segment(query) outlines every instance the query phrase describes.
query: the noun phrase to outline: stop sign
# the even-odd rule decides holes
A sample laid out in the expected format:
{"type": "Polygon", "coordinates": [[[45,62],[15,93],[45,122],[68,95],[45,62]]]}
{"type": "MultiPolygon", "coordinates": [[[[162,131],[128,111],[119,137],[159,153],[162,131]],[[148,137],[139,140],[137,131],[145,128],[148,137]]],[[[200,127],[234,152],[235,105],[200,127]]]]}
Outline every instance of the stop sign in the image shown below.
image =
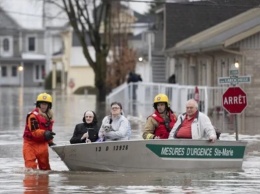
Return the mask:
{"type": "Polygon", "coordinates": [[[230,113],[231,113],[235,114],[240,113],[246,108],[247,104],[247,100],[246,93],[239,87],[231,87],[227,89],[223,95],[222,98],[223,107],[230,113]]]}

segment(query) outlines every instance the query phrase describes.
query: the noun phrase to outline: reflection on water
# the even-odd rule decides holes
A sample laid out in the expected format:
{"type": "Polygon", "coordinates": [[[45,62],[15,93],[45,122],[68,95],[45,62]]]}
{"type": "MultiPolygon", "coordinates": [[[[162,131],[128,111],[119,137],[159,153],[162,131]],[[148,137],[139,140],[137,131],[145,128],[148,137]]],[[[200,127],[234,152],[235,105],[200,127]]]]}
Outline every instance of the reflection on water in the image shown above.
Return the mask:
{"type": "Polygon", "coordinates": [[[49,175],[47,174],[26,174],[24,175],[23,184],[24,190],[24,194],[29,194],[48,193],[49,191],[48,186],[49,188],[49,175]]]}
{"type": "MultiPolygon", "coordinates": [[[[240,139],[244,140],[249,142],[246,151],[246,155],[242,170],[238,171],[230,171],[208,170],[197,172],[174,172],[154,173],[150,172],[144,173],[126,173],[96,172],[70,172],[67,168],[54,152],[50,148],[50,162],[53,170],[49,172],[35,171],[25,171],[22,156],[22,137],[26,115],[33,107],[37,94],[43,91],[39,88],[22,89],[6,88],[0,88],[0,100],[1,104],[0,115],[0,158],[1,162],[0,169],[0,193],[107,193],[258,193],[260,189],[260,136],[257,127],[260,119],[251,117],[248,123],[248,129],[240,135],[240,139]]],[[[55,114],[54,130],[56,133],[55,142],[58,144],[67,144],[72,135],[75,124],[81,122],[83,114],[87,109],[95,110],[101,114],[107,114],[104,104],[96,105],[95,96],[66,95],[58,92],[52,92],[54,102],[53,107],[55,114]]],[[[136,105],[135,110],[135,116],[128,115],[133,129],[132,138],[137,139],[141,139],[141,129],[147,116],[151,113],[151,107],[140,106],[136,105]],[[143,112],[139,111],[141,108],[143,112]]],[[[235,135],[233,131],[222,133],[221,139],[230,140],[235,140],[235,135]]],[[[103,116],[99,116],[100,123],[103,116]]]]}

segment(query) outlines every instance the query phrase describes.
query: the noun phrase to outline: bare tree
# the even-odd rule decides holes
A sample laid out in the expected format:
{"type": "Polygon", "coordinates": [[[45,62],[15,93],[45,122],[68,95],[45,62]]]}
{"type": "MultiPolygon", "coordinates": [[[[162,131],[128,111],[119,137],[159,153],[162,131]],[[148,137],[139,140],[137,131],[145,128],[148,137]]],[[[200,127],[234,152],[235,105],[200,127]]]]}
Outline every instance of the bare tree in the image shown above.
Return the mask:
{"type": "Polygon", "coordinates": [[[83,49],[83,54],[94,71],[95,77],[95,86],[98,90],[97,101],[101,102],[105,101],[106,94],[112,89],[125,82],[125,78],[128,72],[134,70],[136,62],[134,50],[128,47],[128,38],[131,33],[131,24],[133,24],[135,20],[128,11],[126,6],[123,6],[125,10],[121,10],[122,7],[119,1],[103,0],[63,0],[59,1],[55,0],[47,0],[50,2],[58,6],[63,9],[68,17],[69,21],[81,44],[83,49]],[[91,45],[95,51],[95,59],[92,58],[88,49],[91,45]],[[112,53],[111,61],[108,65],[107,58],[110,50],[112,53]]]}
{"type": "Polygon", "coordinates": [[[54,4],[65,11],[65,12],[68,17],[69,21],[81,44],[82,45],[83,53],[90,66],[93,70],[95,75],[95,86],[98,90],[97,97],[97,102],[104,102],[106,97],[107,89],[107,82],[106,84],[107,76],[107,63],[106,59],[108,55],[110,47],[111,39],[111,4],[110,0],[63,0],[59,1],[55,0],[48,0],[48,3],[54,4]],[[92,58],[88,49],[89,45],[93,47],[95,51],[95,59],[92,58]]]}
{"type": "Polygon", "coordinates": [[[107,81],[110,90],[124,83],[126,77],[129,72],[135,70],[136,58],[136,51],[131,48],[129,48],[128,41],[132,34],[132,24],[136,21],[134,15],[129,12],[131,10],[125,5],[121,5],[120,2],[113,2],[112,11],[111,24],[113,31],[111,35],[111,40],[112,62],[108,63],[107,72],[107,81]]]}

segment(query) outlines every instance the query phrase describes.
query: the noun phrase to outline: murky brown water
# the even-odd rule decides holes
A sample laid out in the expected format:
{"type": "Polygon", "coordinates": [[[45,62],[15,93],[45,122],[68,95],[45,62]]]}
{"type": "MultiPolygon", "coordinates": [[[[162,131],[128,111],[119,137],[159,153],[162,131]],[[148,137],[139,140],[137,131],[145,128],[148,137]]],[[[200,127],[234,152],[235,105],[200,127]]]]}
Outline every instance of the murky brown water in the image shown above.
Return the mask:
{"type": "MultiPolygon", "coordinates": [[[[25,171],[23,166],[22,149],[22,137],[26,113],[30,111],[33,107],[37,94],[43,91],[39,88],[22,89],[16,88],[0,88],[0,102],[1,102],[0,115],[0,193],[106,193],[259,193],[260,187],[260,147],[259,118],[251,118],[247,122],[247,128],[239,135],[240,139],[245,140],[249,142],[242,171],[229,171],[207,170],[199,172],[190,172],[182,173],[178,172],[156,173],[140,173],[78,172],[70,172],[67,168],[52,150],[50,150],[50,157],[51,165],[53,170],[48,173],[40,171],[25,171]]],[[[64,144],[68,143],[74,129],[75,124],[81,122],[84,111],[91,109],[99,111],[101,115],[106,113],[104,104],[97,108],[94,96],[67,95],[58,93],[52,93],[54,100],[53,109],[55,113],[55,120],[54,129],[57,134],[54,141],[58,144],[64,144]]],[[[133,128],[133,138],[141,139],[141,130],[145,117],[138,118],[128,115],[133,128]]],[[[234,133],[229,130],[222,134],[222,139],[235,139],[234,133]]],[[[149,114],[151,110],[147,110],[143,112],[149,114]]]]}

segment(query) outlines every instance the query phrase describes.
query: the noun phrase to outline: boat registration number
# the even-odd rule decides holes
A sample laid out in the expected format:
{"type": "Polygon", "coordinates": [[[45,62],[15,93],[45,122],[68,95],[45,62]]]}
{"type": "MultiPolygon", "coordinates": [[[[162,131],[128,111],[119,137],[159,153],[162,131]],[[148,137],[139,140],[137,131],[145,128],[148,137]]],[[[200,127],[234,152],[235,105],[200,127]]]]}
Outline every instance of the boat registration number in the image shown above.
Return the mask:
{"type": "Polygon", "coordinates": [[[96,152],[107,151],[111,150],[114,151],[119,151],[128,150],[128,145],[116,145],[112,146],[105,146],[107,147],[97,146],[96,148],[96,152]]]}

